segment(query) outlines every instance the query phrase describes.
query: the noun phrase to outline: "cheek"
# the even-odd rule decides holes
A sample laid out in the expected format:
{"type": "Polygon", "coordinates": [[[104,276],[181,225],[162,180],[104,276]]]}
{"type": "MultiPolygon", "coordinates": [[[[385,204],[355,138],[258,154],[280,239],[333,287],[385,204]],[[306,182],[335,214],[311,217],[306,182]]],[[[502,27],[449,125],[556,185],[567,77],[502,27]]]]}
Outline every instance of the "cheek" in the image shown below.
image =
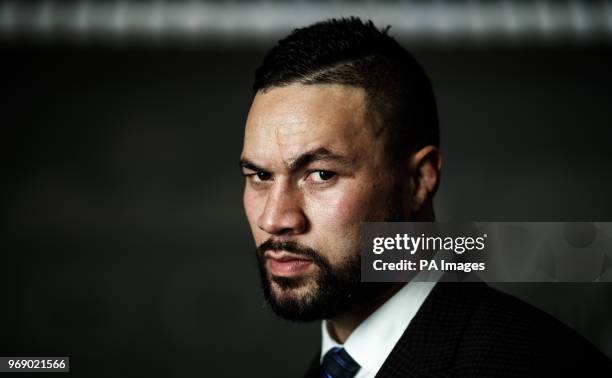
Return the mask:
{"type": "Polygon", "coordinates": [[[345,227],[359,226],[360,222],[364,220],[369,212],[370,205],[371,189],[366,186],[353,184],[338,188],[319,195],[313,200],[314,204],[311,210],[313,217],[312,216],[315,228],[317,221],[324,227],[338,231],[344,231],[345,227]]]}
{"type": "Polygon", "coordinates": [[[265,205],[265,198],[258,193],[253,191],[246,188],[243,195],[243,204],[245,212],[249,225],[254,236],[256,236],[259,229],[257,225],[258,220],[261,213],[265,205]]]}
{"type": "Polygon", "coordinates": [[[312,231],[316,238],[321,249],[326,251],[327,256],[332,263],[338,263],[348,254],[353,254],[359,252],[359,246],[361,226],[361,222],[366,219],[369,209],[369,199],[370,193],[369,189],[353,183],[344,187],[317,194],[316,198],[312,198],[304,202],[312,204],[306,210],[311,223],[312,231]]]}

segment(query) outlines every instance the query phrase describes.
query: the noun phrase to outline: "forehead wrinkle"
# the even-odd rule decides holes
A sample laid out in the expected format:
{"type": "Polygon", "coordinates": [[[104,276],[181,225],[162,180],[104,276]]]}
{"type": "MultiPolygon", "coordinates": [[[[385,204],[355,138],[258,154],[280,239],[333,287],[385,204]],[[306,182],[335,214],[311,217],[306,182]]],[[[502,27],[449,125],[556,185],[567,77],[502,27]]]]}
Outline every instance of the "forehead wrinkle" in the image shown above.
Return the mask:
{"type": "Polygon", "coordinates": [[[305,151],[323,147],[339,152],[353,154],[353,166],[363,158],[357,151],[372,131],[367,125],[365,114],[367,108],[363,89],[334,85],[299,86],[277,88],[264,94],[258,94],[255,112],[250,114],[252,122],[248,124],[249,133],[257,138],[248,144],[250,153],[261,155],[263,159],[270,159],[275,154],[276,165],[293,166],[297,156],[305,151]],[[268,139],[267,146],[264,140],[268,139]]]}
{"type": "Polygon", "coordinates": [[[324,128],[339,128],[341,132],[331,137],[325,134],[321,135],[315,132],[311,137],[306,140],[298,140],[296,144],[291,140],[291,136],[302,135],[308,134],[309,129],[313,127],[300,122],[287,122],[283,125],[290,127],[283,127],[280,125],[274,128],[276,142],[280,149],[278,150],[284,168],[289,171],[295,171],[317,161],[332,161],[348,168],[356,166],[355,156],[351,157],[346,155],[345,147],[348,141],[352,141],[352,145],[358,144],[362,137],[370,131],[362,125],[357,124],[354,120],[350,120],[345,124],[330,123],[324,128]],[[288,156],[283,159],[282,155],[288,156]],[[298,124],[304,126],[299,128],[298,124]],[[339,151],[336,147],[341,147],[339,151]],[[294,129],[294,125],[298,127],[294,129]]]}
{"type": "Polygon", "coordinates": [[[277,145],[283,147],[281,146],[291,145],[290,140],[292,136],[301,135],[305,134],[306,130],[302,127],[302,128],[298,127],[304,123],[297,120],[292,120],[292,122],[285,122],[281,124],[274,127],[274,134],[277,145]]]}

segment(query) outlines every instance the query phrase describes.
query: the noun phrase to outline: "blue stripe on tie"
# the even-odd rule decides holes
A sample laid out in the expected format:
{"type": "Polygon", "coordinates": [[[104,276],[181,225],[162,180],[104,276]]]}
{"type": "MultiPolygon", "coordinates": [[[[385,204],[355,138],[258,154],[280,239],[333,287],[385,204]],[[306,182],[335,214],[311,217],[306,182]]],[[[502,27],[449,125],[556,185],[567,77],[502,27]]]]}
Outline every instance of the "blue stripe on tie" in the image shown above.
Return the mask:
{"type": "Polygon", "coordinates": [[[324,374],[326,378],[335,378],[331,376],[325,369],[324,367],[322,373],[324,374]]]}
{"type": "Polygon", "coordinates": [[[344,368],[348,370],[353,371],[352,366],[348,366],[344,360],[337,354],[333,354],[332,357],[344,368]]]}
{"type": "Polygon", "coordinates": [[[349,378],[354,377],[361,367],[346,351],[346,350],[340,347],[334,347],[327,352],[324,356],[321,365],[321,378],[349,378]]]}

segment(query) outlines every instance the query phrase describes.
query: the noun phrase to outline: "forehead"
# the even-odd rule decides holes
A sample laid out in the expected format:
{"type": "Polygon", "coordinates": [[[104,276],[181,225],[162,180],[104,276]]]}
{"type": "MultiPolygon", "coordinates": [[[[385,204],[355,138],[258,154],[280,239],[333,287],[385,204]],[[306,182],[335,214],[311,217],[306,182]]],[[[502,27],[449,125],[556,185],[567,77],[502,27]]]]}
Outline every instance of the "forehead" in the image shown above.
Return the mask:
{"type": "Polygon", "coordinates": [[[365,126],[366,96],[364,89],[349,86],[333,84],[322,84],[310,85],[294,84],[287,86],[273,88],[265,92],[258,92],[253,101],[246,124],[243,155],[248,155],[252,158],[265,155],[276,154],[284,160],[303,151],[323,147],[327,148],[339,153],[348,153],[373,137],[365,126]]]}

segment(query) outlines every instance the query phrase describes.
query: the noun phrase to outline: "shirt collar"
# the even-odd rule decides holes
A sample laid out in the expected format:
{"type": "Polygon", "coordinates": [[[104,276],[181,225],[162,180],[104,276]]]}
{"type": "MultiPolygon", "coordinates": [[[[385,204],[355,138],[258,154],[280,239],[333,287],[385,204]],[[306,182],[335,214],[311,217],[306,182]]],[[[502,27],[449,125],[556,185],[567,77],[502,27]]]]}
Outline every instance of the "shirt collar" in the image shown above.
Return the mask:
{"type": "Polygon", "coordinates": [[[338,344],[329,334],[327,320],[322,321],[322,333],[321,360],[327,351],[336,346],[345,348],[348,354],[360,365],[362,369],[374,375],[378,372],[397,342],[404,332],[424,301],[435,285],[435,282],[410,282],[397,292],[355,329],[343,345],[338,344]]]}

